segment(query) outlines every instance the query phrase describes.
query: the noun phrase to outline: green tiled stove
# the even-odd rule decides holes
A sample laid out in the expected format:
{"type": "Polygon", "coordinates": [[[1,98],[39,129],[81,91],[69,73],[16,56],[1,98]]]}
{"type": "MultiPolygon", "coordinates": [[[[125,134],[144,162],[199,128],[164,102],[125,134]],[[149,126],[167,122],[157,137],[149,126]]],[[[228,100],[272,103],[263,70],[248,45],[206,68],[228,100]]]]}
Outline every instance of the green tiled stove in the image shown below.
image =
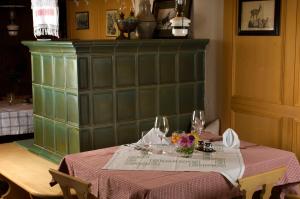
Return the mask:
{"type": "Polygon", "coordinates": [[[23,44],[29,47],[32,59],[32,77],[34,120],[34,143],[42,149],[59,156],[67,154],[128,143],[138,141],[140,131],[151,129],[156,115],[166,115],[169,119],[171,131],[178,129],[187,129],[190,121],[192,109],[204,109],[204,78],[205,50],[208,40],[201,39],[197,40],[179,40],[147,40],[113,41],[106,40],[94,41],[24,41],[23,44]]]}

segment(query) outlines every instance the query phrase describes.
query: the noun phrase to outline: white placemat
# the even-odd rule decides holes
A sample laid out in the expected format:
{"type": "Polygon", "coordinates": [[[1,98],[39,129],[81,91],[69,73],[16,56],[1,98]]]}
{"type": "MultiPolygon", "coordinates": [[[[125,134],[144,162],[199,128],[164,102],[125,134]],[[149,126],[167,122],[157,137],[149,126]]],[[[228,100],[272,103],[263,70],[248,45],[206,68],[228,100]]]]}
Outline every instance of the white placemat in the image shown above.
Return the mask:
{"type": "MultiPolygon", "coordinates": [[[[103,169],[118,170],[146,170],[169,171],[199,171],[208,172],[212,171],[221,173],[225,177],[234,185],[237,186],[237,179],[242,178],[245,168],[244,162],[241,153],[239,149],[236,149],[224,147],[222,142],[214,142],[213,146],[216,152],[211,153],[196,151],[191,158],[184,158],[179,156],[175,151],[175,147],[172,145],[158,146],[163,148],[167,153],[165,154],[148,154],[143,151],[139,150],[135,150],[134,147],[129,146],[121,146],[120,148],[113,156],[103,168],[103,169]]],[[[152,147],[158,147],[157,145],[152,147]]]]}

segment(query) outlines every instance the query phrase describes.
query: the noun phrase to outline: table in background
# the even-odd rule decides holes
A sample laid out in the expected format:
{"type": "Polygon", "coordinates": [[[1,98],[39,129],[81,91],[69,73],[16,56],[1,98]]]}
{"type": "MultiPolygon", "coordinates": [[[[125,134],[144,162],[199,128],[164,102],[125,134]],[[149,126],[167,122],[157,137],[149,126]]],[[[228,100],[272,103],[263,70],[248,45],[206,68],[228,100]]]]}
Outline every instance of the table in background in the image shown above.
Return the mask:
{"type": "Polygon", "coordinates": [[[25,134],[34,132],[33,131],[33,115],[32,104],[24,103],[19,103],[10,105],[8,102],[4,101],[0,101],[0,136],[13,135],[25,134]]]}
{"type": "MultiPolygon", "coordinates": [[[[92,184],[91,191],[93,195],[99,198],[112,199],[118,199],[143,198],[152,199],[156,198],[173,199],[185,199],[212,198],[225,199],[234,197],[239,195],[239,189],[235,187],[223,177],[220,173],[212,172],[176,172],[154,171],[136,171],[102,170],[102,168],[113,155],[118,147],[107,148],[75,154],[65,156],[59,168],[59,170],[80,178],[92,184]]],[[[300,167],[296,155],[290,152],[263,146],[259,146],[251,143],[241,142],[241,151],[245,165],[244,177],[254,175],[284,166],[287,168],[287,172],[278,184],[283,185],[300,182],[300,167]]]]}

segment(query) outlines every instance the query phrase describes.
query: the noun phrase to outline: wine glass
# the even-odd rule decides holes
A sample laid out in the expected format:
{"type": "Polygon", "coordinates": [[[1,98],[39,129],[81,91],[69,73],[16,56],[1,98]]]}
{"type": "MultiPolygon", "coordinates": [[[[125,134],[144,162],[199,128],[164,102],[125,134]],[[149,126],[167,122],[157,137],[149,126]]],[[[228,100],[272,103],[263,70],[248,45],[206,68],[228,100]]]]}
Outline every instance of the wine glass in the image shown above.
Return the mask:
{"type": "Polygon", "coordinates": [[[204,131],[205,125],[205,114],[203,110],[202,109],[199,113],[199,125],[200,123],[199,127],[200,133],[204,131]]]}
{"type": "Polygon", "coordinates": [[[200,112],[198,110],[194,110],[192,114],[191,127],[191,132],[198,131],[198,125],[200,121],[199,122],[200,118],[199,120],[200,116],[200,112]]]}
{"type": "Polygon", "coordinates": [[[203,132],[205,123],[205,115],[203,110],[194,110],[192,116],[191,127],[191,129],[192,133],[194,131],[200,132],[199,133],[203,132]]]}
{"type": "Polygon", "coordinates": [[[158,116],[155,118],[154,129],[156,132],[158,136],[161,140],[161,144],[163,141],[163,140],[168,132],[169,130],[169,125],[167,117],[163,116],[158,116]]]}

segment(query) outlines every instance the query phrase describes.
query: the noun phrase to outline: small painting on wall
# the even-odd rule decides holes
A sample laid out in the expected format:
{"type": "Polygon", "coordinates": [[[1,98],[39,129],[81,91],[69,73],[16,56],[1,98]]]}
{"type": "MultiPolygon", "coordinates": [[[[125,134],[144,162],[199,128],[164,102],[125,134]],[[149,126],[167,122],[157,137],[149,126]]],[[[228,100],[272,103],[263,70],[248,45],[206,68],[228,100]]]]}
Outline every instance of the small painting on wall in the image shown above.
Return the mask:
{"type": "Polygon", "coordinates": [[[238,10],[239,14],[238,27],[238,34],[241,35],[279,35],[280,7],[280,0],[239,0],[238,10]]]}
{"type": "Polygon", "coordinates": [[[109,37],[116,37],[118,34],[118,29],[117,25],[115,21],[118,11],[116,10],[107,10],[106,13],[106,36],[109,37]]]}
{"type": "Polygon", "coordinates": [[[89,13],[87,12],[76,12],[75,17],[76,21],[75,19],[76,25],[76,29],[79,30],[85,29],[89,29],[89,13]]]}

